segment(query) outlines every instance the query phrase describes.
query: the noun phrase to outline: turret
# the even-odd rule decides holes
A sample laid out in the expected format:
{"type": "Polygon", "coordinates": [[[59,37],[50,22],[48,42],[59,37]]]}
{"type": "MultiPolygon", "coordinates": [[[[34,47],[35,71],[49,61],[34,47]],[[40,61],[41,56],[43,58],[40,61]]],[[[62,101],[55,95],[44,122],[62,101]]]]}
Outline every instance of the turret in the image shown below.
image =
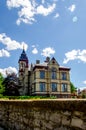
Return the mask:
{"type": "Polygon", "coordinates": [[[26,95],[28,92],[28,59],[25,51],[23,47],[23,50],[21,54],[18,62],[19,64],[19,79],[21,87],[20,91],[20,95],[26,95]]]}
{"type": "Polygon", "coordinates": [[[28,68],[28,59],[24,49],[23,50],[19,59],[19,64],[21,65],[20,68],[20,69],[25,67],[28,68]]]}

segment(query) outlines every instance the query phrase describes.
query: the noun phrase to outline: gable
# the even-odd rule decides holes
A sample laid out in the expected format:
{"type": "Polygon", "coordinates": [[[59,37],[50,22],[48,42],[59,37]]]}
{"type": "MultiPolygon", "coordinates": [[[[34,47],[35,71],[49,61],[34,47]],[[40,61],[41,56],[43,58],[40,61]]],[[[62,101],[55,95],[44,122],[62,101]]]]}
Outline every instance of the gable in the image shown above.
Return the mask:
{"type": "Polygon", "coordinates": [[[59,67],[59,65],[55,58],[54,57],[49,61],[48,65],[50,69],[51,68],[54,67],[58,69],[59,67]]]}
{"type": "Polygon", "coordinates": [[[55,65],[59,66],[59,65],[55,58],[53,57],[48,64],[49,65],[55,65]]]}

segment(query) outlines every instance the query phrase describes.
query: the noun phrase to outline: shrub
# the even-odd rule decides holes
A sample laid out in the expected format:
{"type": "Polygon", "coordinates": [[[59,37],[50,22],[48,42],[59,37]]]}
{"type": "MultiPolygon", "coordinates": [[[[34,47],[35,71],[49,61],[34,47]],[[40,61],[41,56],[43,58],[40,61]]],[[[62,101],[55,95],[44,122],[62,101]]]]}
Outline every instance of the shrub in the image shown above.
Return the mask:
{"type": "Polygon", "coordinates": [[[86,95],[84,94],[83,93],[82,98],[86,98],[86,95]]]}

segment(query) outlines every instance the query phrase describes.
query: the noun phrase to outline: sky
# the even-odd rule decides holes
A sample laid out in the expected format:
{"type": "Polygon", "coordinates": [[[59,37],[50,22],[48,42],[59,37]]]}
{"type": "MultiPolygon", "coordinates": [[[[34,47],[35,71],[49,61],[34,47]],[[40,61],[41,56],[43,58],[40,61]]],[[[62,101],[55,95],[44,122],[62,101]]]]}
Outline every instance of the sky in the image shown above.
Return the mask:
{"type": "Polygon", "coordinates": [[[55,58],[60,65],[61,66],[63,66],[71,68],[70,75],[70,79],[73,84],[78,88],[82,88],[86,87],[86,14],[85,16],[86,8],[86,0],[0,0],[0,72],[4,75],[2,76],[6,76],[6,72],[11,73],[9,72],[13,72],[18,73],[18,61],[22,51],[23,46],[25,50],[29,60],[29,64],[33,63],[34,64],[36,60],[40,59],[41,62],[43,62],[47,56],[52,57],[50,58],[55,57],[55,58]]]}

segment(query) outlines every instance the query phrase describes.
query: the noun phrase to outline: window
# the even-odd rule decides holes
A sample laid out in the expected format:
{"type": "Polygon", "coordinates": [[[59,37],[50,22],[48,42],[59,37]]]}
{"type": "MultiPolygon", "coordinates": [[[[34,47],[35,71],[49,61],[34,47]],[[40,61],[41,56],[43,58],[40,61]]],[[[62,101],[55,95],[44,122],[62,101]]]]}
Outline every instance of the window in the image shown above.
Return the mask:
{"type": "Polygon", "coordinates": [[[34,93],[36,90],[36,83],[34,83],[34,93]]]}
{"type": "Polygon", "coordinates": [[[40,82],[40,90],[41,92],[45,92],[45,83],[44,82],[40,82]]]}
{"type": "Polygon", "coordinates": [[[36,72],[34,72],[34,79],[36,79],[36,72]]]}
{"type": "Polygon", "coordinates": [[[62,80],[66,80],[67,78],[67,73],[66,72],[62,72],[62,80]]]}
{"type": "Polygon", "coordinates": [[[62,92],[67,92],[67,84],[66,83],[62,83],[62,92]]]}
{"type": "Polygon", "coordinates": [[[57,77],[56,68],[52,68],[51,78],[54,79],[58,78],[57,77]]]}
{"type": "Polygon", "coordinates": [[[43,79],[45,78],[45,71],[40,71],[40,78],[43,79]]]}
{"type": "Polygon", "coordinates": [[[57,83],[53,83],[51,84],[52,92],[56,92],[57,90],[57,83]]]}

